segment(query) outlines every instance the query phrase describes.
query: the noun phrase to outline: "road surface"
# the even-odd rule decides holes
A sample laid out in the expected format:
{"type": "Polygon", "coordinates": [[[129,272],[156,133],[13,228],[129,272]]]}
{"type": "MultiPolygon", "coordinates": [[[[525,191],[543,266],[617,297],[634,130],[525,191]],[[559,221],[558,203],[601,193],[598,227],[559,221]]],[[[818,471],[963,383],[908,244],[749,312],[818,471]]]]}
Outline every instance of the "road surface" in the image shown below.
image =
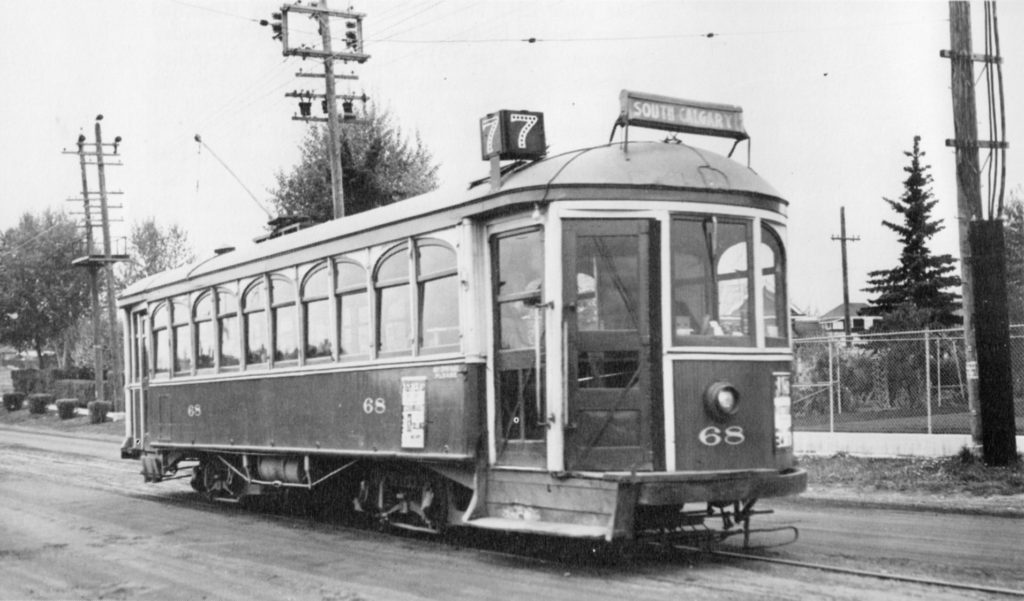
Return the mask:
{"type": "MultiPolygon", "coordinates": [[[[643,556],[618,560],[594,559],[585,553],[540,556],[517,554],[515,537],[493,537],[481,546],[465,534],[439,541],[359,529],[335,522],[200,501],[184,480],[144,485],[137,462],[118,460],[117,442],[0,429],[0,599],[313,599],[330,601],[532,599],[560,601],[614,599],[988,599],[985,594],[694,554],[643,556]]],[[[796,524],[802,532],[796,544],[764,552],[777,557],[1024,589],[1024,557],[1019,547],[1024,520],[893,511],[811,508],[788,503],[776,515],[764,518],[762,525],[796,524]]]]}

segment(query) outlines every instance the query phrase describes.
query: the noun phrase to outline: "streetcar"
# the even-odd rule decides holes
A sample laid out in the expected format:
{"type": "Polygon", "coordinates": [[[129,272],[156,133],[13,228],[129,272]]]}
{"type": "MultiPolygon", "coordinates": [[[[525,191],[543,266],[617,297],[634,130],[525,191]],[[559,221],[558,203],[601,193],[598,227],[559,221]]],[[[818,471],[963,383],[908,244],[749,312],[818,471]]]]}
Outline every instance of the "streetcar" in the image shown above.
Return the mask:
{"type": "Polygon", "coordinates": [[[609,541],[629,541],[712,532],[712,538],[750,532],[757,499],[797,494],[806,488],[806,472],[796,467],[790,413],[791,350],[786,281],[786,200],[744,163],[679,142],[679,132],[732,138],[735,146],[747,139],[740,108],[624,91],[611,142],[548,156],[541,112],[499,111],[480,120],[481,156],[490,162],[490,175],[458,194],[435,192],[278,236],[142,280],[125,289],[118,302],[125,327],[126,433],[121,457],[139,460],[146,482],[190,476],[193,489],[214,500],[234,502],[253,497],[327,491],[333,508],[399,528],[438,533],[454,526],[609,541]],[[629,141],[630,126],[671,131],[667,141],[629,141]]]}

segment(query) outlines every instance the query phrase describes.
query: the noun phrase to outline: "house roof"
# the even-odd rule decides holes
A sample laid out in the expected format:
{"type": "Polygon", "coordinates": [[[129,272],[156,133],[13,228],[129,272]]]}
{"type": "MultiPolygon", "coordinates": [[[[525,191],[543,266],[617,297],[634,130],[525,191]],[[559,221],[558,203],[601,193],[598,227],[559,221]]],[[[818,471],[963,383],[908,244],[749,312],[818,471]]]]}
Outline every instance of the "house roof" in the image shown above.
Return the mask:
{"type": "MultiPolygon", "coordinates": [[[[842,319],[845,317],[844,306],[841,302],[840,304],[820,317],[821,322],[835,319],[842,319]]],[[[870,305],[867,303],[855,303],[851,302],[849,305],[851,316],[862,316],[866,314],[862,312],[870,305]]]]}

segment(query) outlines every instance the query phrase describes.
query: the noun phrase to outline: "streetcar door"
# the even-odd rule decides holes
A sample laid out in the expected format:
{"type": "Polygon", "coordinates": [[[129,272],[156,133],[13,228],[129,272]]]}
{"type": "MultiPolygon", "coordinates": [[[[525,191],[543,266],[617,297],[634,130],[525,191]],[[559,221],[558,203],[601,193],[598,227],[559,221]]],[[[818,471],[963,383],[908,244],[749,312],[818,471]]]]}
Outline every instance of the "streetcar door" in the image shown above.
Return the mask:
{"type": "Polygon", "coordinates": [[[131,435],[134,446],[141,446],[143,442],[144,425],[145,398],[148,391],[148,382],[149,376],[147,330],[148,314],[146,310],[131,312],[130,329],[130,356],[128,366],[128,396],[127,401],[130,405],[131,425],[131,435]]]}
{"type": "Polygon", "coordinates": [[[544,386],[545,374],[543,278],[544,272],[543,247],[543,231],[538,228],[527,228],[495,235],[491,239],[495,333],[495,390],[497,422],[495,426],[496,460],[499,465],[542,468],[546,465],[546,439],[547,429],[544,386]]]}
{"type": "Polygon", "coordinates": [[[656,314],[651,309],[659,306],[656,296],[657,228],[648,220],[577,220],[564,221],[563,251],[564,339],[565,345],[568,406],[565,446],[567,470],[655,470],[656,425],[659,392],[652,363],[657,344],[652,342],[652,332],[657,333],[656,314]]]}

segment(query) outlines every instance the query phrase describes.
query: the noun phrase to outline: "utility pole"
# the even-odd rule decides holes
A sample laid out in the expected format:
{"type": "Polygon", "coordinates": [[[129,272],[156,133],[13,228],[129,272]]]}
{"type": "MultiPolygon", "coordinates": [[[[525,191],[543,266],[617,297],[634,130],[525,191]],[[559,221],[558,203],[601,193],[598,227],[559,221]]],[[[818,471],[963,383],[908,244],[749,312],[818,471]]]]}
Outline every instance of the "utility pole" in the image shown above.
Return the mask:
{"type": "Polygon", "coordinates": [[[323,60],[324,70],[322,74],[297,73],[297,77],[322,77],[325,82],[325,93],[319,94],[308,91],[286,93],[286,97],[300,98],[299,107],[301,112],[292,119],[308,122],[326,122],[328,131],[328,155],[330,164],[333,214],[335,219],[343,217],[345,213],[339,127],[342,122],[352,122],[357,120],[352,108],[354,100],[362,100],[364,108],[368,98],[365,94],[358,96],[352,94],[340,95],[336,94],[336,79],[359,79],[353,75],[334,75],[334,61],[363,63],[371,57],[363,52],[362,19],[366,16],[361,13],[329,10],[327,0],[320,0],[318,5],[308,5],[295,4],[282,6],[279,12],[273,13],[271,21],[262,20],[261,25],[271,25],[275,38],[282,41],[284,56],[299,56],[303,58],[319,58],[323,60]],[[320,36],[321,48],[296,47],[289,45],[288,17],[290,13],[307,14],[317,19],[320,36]],[[338,52],[334,51],[331,30],[331,17],[345,19],[345,50],[338,52]],[[311,112],[312,98],[322,98],[325,118],[313,117],[311,112]],[[343,99],[343,114],[339,115],[337,104],[339,98],[343,99]]]}
{"type": "Polygon", "coordinates": [[[1005,251],[1002,244],[1003,227],[997,215],[984,216],[982,205],[978,147],[1002,149],[1006,147],[1005,141],[978,141],[973,62],[978,60],[990,66],[1002,60],[997,56],[975,55],[972,51],[970,5],[967,1],[951,1],[949,5],[950,17],[950,51],[940,51],[941,57],[950,58],[955,139],[945,141],[956,151],[958,199],[958,229],[962,263],[964,328],[971,431],[974,444],[981,447],[984,460],[988,465],[1005,465],[1016,456],[1012,385],[1008,364],[1009,336],[1006,321],[1005,274],[1005,251]]]}
{"type": "Polygon", "coordinates": [[[851,323],[849,293],[848,276],[847,245],[847,241],[860,241],[859,236],[848,237],[846,233],[845,206],[842,206],[840,210],[841,232],[839,237],[832,235],[831,239],[840,241],[841,246],[843,288],[844,324],[844,333],[847,347],[851,347],[851,323]]]}
{"type": "MultiPolygon", "coordinates": [[[[93,359],[94,381],[96,400],[105,399],[105,380],[103,376],[103,350],[101,342],[101,328],[98,275],[98,264],[91,263],[86,265],[89,271],[91,310],[91,315],[93,330],[93,359]]],[[[85,147],[86,138],[84,134],[79,136],[77,143],[81,173],[86,255],[92,255],[94,246],[93,235],[93,230],[87,173],[87,165],[85,147]]]]}
{"type": "Polygon", "coordinates": [[[108,195],[120,193],[107,191],[105,172],[105,157],[116,156],[121,140],[120,135],[110,144],[103,144],[100,121],[104,118],[99,114],[95,124],[95,143],[87,144],[85,135],[80,135],[77,141],[77,151],[66,151],[65,154],[78,154],[81,169],[83,210],[85,233],[85,253],[71,262],[75,265],[89,269],[93,327],[94,371],[97,400],[112,400],[116,411],[123,408],[120,385],[122,372],[120,345],[117,334],[117,316],[114,296],[115,290],[113,272],[113,265],[128,258],[124,252],[115,253],[111,239],[108,195]],[[111,359],[112,390],[106,390],[106,383],[103,377],[103,363],[98,274],[102,267],[105,273],[106,304],[108,316],[111,359]],[[87,166],[95,166],[97,170],[98,190],[89,191],[87,166]],[[101,250],[95,247],[94,227],[100,227],[103,246],[101,250]],[[99,198],[99,225],[94,218],[94,196],[99,198]],[[113,153],[107,153],[106,147],[112,147],[113,153]],[[85,146],[92,146],[93,150],[87,150],[85,146]]]}

